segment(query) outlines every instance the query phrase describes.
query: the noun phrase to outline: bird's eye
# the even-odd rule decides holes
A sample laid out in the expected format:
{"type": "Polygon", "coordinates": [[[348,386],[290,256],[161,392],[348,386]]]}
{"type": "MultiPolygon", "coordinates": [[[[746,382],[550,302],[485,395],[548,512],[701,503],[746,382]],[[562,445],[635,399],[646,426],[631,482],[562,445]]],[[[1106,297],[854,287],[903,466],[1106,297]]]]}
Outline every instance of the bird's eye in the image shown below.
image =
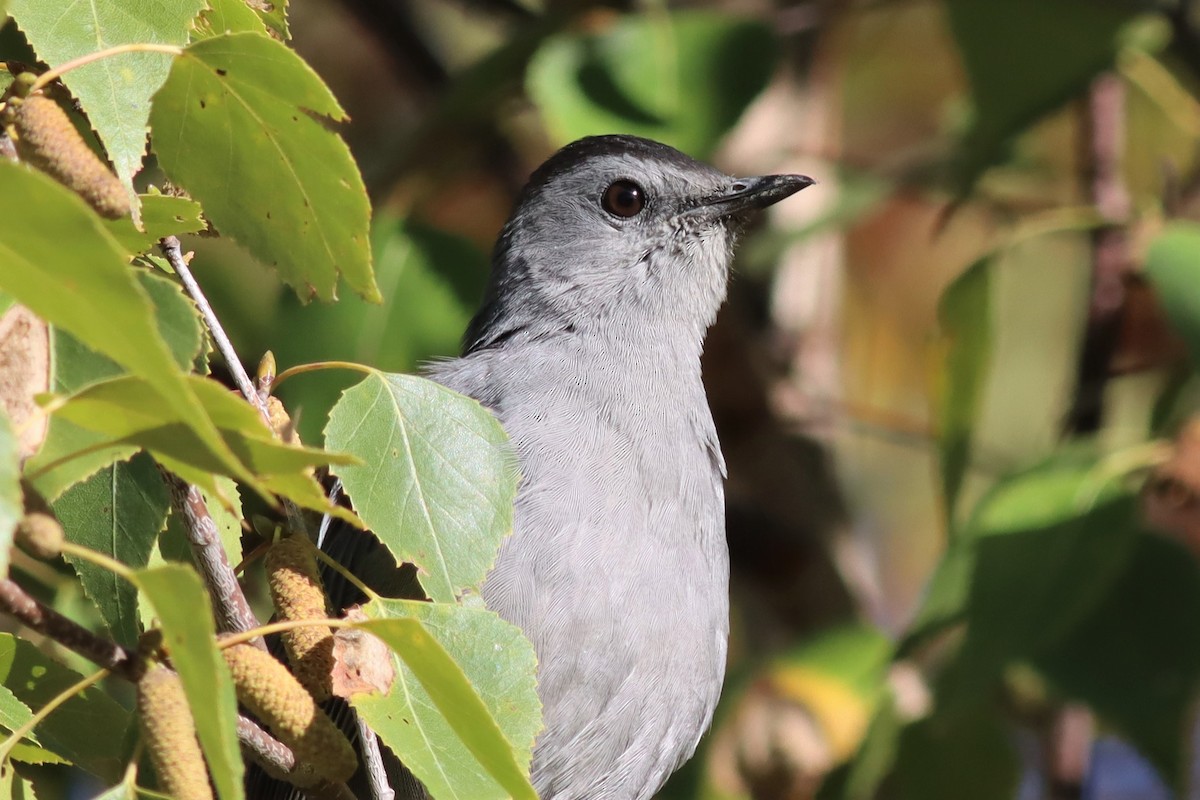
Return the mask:
{"type": "Polygon", "coordinates": [[[635,216],[643,210],[646,202],[645,192],[639,185],[628,180],[617,180],[607,187],[602,197],[602,207],[609,213],[617,217],[628,218],[635,216]]]}

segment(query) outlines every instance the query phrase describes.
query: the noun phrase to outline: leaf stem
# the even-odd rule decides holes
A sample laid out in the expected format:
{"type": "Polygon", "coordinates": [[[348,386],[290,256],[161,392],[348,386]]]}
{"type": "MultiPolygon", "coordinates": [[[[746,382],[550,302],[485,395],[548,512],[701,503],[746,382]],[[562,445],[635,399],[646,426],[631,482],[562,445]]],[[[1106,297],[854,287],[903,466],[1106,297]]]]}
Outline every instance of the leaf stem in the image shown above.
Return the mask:
{"type": "Polygon", "coordinates": [[[30,88],[29,93],[34,93],[62,75],[76,68],[111,56],[136,52],[155,52],[178,56],[183,53],[183,48],[172,45],[153,43],[127,43],[92,52],[68,61],[39,75],[30,88]]]}
{"type": "Polygon", "coordinates": [[[95,673],[82,679],[50,700],[25,723],[15,729],[12,733],[0,746],[0,764],[7,762],[13,748],[39,724],[65,702],[110,674],[110,670],[102,668],[95,673]]]}
{"type": "Polygon", "coordinates": [[[296,365],[286,369],[275,376],[272,386],[276,387],[286,379],[295,375],[327,369],[343,369],[361,372],[365,374],[372,374],[378,372],[375,368],[353,362],[332,360],[296,365]]]}
{"type": "Polygon", "coordinates": [[[223,649],[248,642],[257,637],[263,637],[273,634],[306,627],[317,627],[344,628],[353,627],[355,623],[351,620],[326,618],[320,619],[284,620],[263,625],[251,630],[220,637],[218,641],[218,648],[223,649]]]}
{"type": "Polygon", "coordinates": [[[368,600],[378,599],[381,597],[369,587],[343,565],[318,547],[315,551],[316,556],[329,567],[340,575],[346,580],[353,585],[366,596],[368,600]]]}
{"type": "Polygon", "coordinates": [[[71,541],[66,541],[62,543],[61,549],[64,555],[72,555],[114,573],[128,582],[136,586],[136,578],[133,570],[123,563],[104,554],[92,549],[71,541]]]}

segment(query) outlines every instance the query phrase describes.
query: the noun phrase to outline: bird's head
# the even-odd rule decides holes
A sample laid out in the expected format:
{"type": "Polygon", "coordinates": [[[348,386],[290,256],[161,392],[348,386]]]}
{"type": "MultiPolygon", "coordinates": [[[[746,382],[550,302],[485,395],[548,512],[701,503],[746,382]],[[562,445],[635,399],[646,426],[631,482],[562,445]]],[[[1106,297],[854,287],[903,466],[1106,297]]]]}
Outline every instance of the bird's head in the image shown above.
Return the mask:
{"type": "Polygon", "coordinates": [[[541,336],[564,330],[581,332],[648,328],[665,332],[673,328],[701,340],[724,298],[729,264],[741,224],[750,213],[772,204],[814,183],[809,177],[789,174],[735,179],[666,145],[633,136],[613,135],[584,138],[563,148],[534,172],[497,244],[488,295],[467,336],[471,350],[517,335],[541,336]]]}

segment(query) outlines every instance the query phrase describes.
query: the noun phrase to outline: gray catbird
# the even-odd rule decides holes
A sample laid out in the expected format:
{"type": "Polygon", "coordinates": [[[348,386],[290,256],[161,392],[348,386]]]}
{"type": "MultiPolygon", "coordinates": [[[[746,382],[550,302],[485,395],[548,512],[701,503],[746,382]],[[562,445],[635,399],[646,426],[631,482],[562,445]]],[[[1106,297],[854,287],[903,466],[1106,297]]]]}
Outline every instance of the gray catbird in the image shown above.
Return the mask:
{"type": "MultiPolygon", "coordinates": [[[[538,688],[546,725],[535,746],[531,776],[542,800],[640,800],[650,797],[691,754],[711,720],[723,680],[728,626],[728,565],[722,484],[724,465],[701,380],[700,357],[707,330],[725,297],[728,270],[740,223],[750,214],[813,183],[807,176],[785,175],[735,179],[662,144],[629,135],[585,138],[561,149],[533,174],[497,244],[486,299],[467,331],[463,357],[432,366],[428,376],[492,409],[509,435],[522,472],[513,531],[481,589],[487,605],[526,633],[539,656],[538,688]]],[[[326,539],[326,548],[344,550],[348,529],[326,539]]]]}

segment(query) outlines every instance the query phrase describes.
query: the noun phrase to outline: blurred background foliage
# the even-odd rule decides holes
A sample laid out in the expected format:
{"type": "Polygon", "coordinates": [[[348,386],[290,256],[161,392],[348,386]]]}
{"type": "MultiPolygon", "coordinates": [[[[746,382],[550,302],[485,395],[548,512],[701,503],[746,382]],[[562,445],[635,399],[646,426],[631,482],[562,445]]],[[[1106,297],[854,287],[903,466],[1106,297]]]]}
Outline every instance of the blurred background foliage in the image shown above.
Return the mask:
{"type": "MultiPolygon", "coordinates": [[[[1188,0],[707,0],[674,3],[537,0],[289,0],[292,43],[331,86],[353,119],[344,129],[375,202],[374,250],[383,306],[368,305],[344,288],[337,304],[304,303],[229,241],[195,237],[195,270],[248,364],[271,348],[282,367],[318,360],[357,360],[399,372],[454,353],[486,280],[489,249],[529,171],[557,147],[581,135],[624,131],[660,139],[735,174],[806,172],[821,184],[778,207],[746,237],[727,306],[710,336],[704,372],[726,455],[734,606],[730,677],[717,721],[698,758],[663,791],[666,798],[793,800],[804,798],[1156,798],[1192,796],[1200,661],[1200,506],[1200,429],[1188,424],[1200,401],[1200,170],[1200,6],[1188,0]]],[[[319,442],[328,408],[352,377],[323,372],[296,377],[281,388],[307,442],[319,442]]],[[[16,32],[0,32],[11,53],[16,32]]]]}
{"type": "MultiPolygon", "coordinates": [[[[558,146],[585,134],[626,131],[662,140],[735,174],[806,172],[822,183],[782,206],[747,236],[727,306],[710,337],[705,374],[729,463],[729,535],[734,567],[734,638],[726,699],[700,757],[663,792],[676,799],[1152,797],[1189,792],[1200,654],[1200,579],[1186,546],[1196,530],[1197,453],[1169,444],[1197,406],[1193,356],[1200,351],[1200,229],[1189,226],[1198,206],[1200,15],[1189,2],[1138,3],[1115,0],[709,0],[687,3],[612,3],[506,0],[290,0],[293,44],[329,83],[353,118],[345,130],[377,207],[374,243],[384,306],[369,306],[344,290],[339,304],[304,304],[228,242],[195,239],[197,269],[246,360],[273,348],[282,366],[324,359],[359,360],[398,372],[453,353],[485,283],[489,249],[529,171],[558,146]]],[[[350,378],[322,372],[297,378],[282,390],[309,441],[319,440],[327,409],[350,378]]]]}

